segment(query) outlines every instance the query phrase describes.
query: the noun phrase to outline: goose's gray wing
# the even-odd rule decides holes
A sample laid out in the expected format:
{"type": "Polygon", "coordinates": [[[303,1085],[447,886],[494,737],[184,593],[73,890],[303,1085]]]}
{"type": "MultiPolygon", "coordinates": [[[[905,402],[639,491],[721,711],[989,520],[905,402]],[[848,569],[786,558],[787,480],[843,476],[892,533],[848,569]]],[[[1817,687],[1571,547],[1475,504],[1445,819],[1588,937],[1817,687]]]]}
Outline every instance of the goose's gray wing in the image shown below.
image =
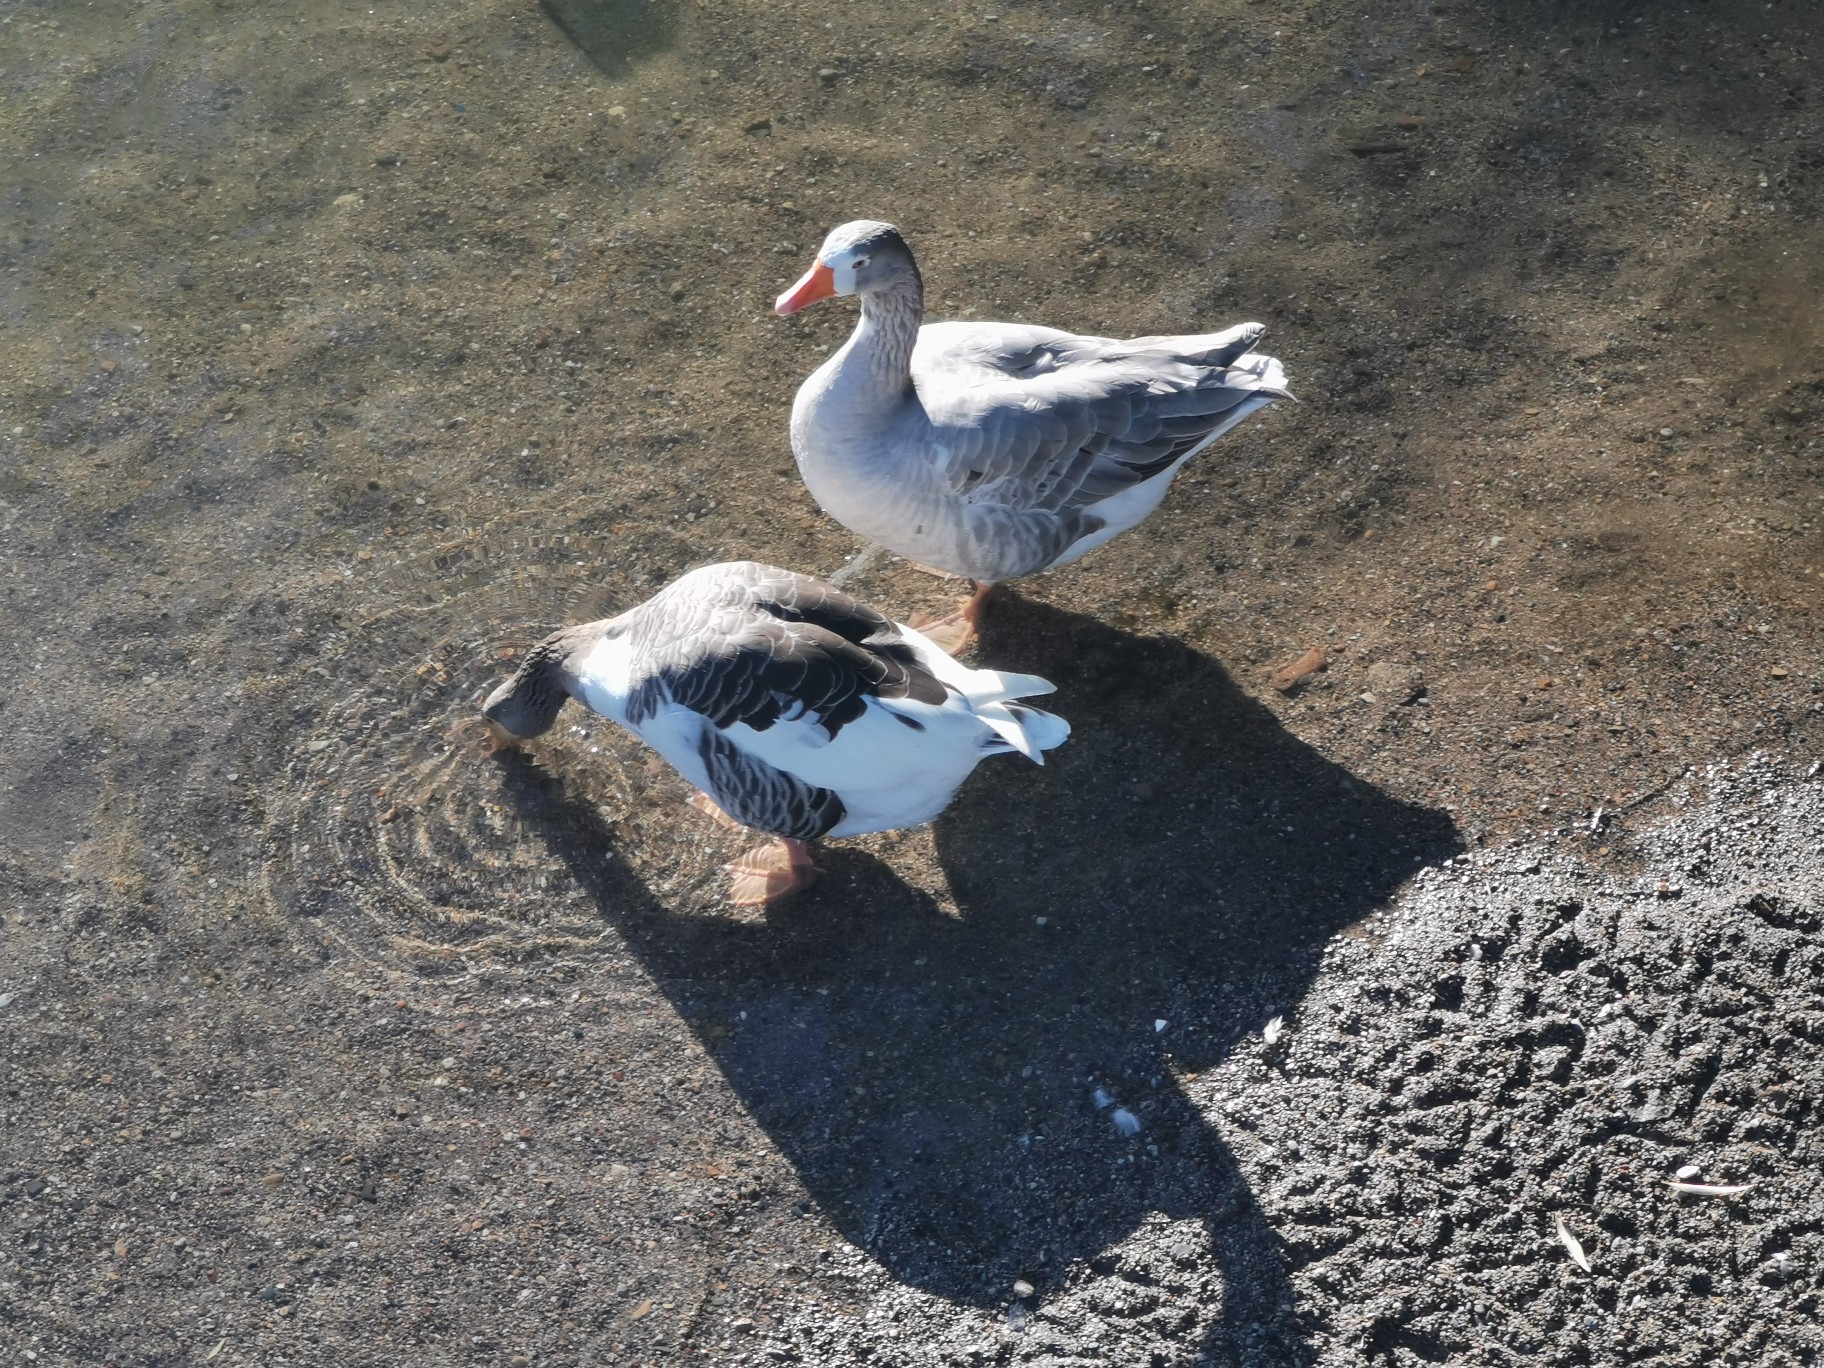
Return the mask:
{"type": "Polygon", "coordinates": [[[1248,323],[1219,334],[1115,340],[1077,336],[1043,328],[972,324],[933,324],[924,329],[913,360],[915,382],[932,431],[942,473],[952,491],[964,500],[1063,513],[1086,508],[1158,474],[1256,408],[1287,394],[1283,372],[1274,358],[1248,355],[1264,328],[1248,323]]]}
{"type": "Polygon", "coordinates": [[[721,730],[705,721],[697,749],[709,779],[709,791],[725,812],[742,825],[771,835],[802,840],[817,839],[836,826],[847,813],[839,795],[832,790],[807,783],[734,744],[721,730]]]}
{"type": "Polygon", "coordinates": [[[906,698],[941,705],[947,690],[922,664],[895,624],[871,608],[811,577],[749,561],[708,567],[684,576],[633,614],[635,671],[628,704],[629,721],[637,725],[668,703],[695,711],[721,732],[740,722],[762,732],[782,720],[816,725],[831,741],[864,711],[870,698],[906,698]]]}

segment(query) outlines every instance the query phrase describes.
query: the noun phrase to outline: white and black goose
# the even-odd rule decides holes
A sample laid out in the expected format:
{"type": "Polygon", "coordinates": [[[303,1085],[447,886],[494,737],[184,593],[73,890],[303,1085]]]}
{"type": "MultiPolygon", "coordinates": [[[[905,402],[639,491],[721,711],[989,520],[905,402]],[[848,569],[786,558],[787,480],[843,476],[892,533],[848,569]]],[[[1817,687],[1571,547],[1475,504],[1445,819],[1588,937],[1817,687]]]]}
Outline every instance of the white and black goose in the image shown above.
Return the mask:
{"type": "Polygon", "coordinates": [[[529,738],[548,731],[568,698],[633,730],[700,791],[698,807],[777,839],[731,864],[731,900],[744,906],[771,902],[807,885],[817,873],[803,842],[918,825],[936,818],[984,756],[1016,751],[1039,763],[1070,734],[1064,719],[1011,701],[1054,690],[1044,678],[967,668],[922,635],[812,577],[748,561],[691,570],[643,604],[617,617],[560,630],[531,649],[515,675],[485,700],[484,715],[511,739],[529,738]]]}
{"type": "Polygon", "coordinates": [[[923,324],[923,282],[908,244],[892,224],[857,220],[830,231],[807,274],[775,303],[783,316],[835,295],[858,295],[861,315],[851,338],[801,385],[793,408],[790,437],[800,473],[822,507],[846,527],[928,568],[976,580],[977,592],[959,612],[927,628],[954,651],[966,643],[991,584],[1069,562],[1143,521],[1160,504],[1179,468],[1244,419],[1288,391],[1280,362],[1252,351],[1263,325],[1248,322],[1211,334],[1109,339],[1020,324],[969,321],[923,324]]]}

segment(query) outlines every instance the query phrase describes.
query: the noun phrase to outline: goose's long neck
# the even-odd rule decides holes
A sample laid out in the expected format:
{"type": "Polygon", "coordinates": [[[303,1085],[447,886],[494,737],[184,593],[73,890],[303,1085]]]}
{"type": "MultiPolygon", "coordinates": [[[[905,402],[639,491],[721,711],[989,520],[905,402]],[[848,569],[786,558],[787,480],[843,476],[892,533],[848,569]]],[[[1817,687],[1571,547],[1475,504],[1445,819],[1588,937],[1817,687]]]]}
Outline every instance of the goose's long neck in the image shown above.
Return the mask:
{"type": "Polygon", "coordinates": [[[912,393],[911,358],[922,320],[922,286],[915,280],[861,295],[861,317],[851,337],[834,360],[833,388],[841,390],[843,408],[855,416],[878,417],[895,411],[906,403],[912,393]]]}

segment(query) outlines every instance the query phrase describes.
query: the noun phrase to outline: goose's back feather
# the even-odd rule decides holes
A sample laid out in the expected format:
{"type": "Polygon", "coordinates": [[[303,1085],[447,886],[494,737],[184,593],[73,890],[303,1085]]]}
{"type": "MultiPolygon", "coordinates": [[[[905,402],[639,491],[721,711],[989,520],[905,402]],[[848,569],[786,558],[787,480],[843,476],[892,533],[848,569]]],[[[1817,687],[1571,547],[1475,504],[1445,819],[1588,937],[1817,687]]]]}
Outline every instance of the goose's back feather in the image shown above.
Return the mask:
{"type": "Polygon", "coordinates": [[[634,612],[629,631],[637,672],[629,681],[627,721],[635,727],[669,702],[700,714],[720,729],[740,722],[760,732],[783,720],[819,727],[830,741],[861,715],[869,698],[941,701],[945,692],[885,616],[816,579],[750,561],[706,567],[686,575],[634,612]]]}
{"type": "Polygon", "coordinates": [[[949,487],[966,499],[1018,503],[1054,511],[1087,509],[1170,468],[1207,442],[1230,415],[1286,393],[1283,371],[1272,357],[1242,359],[1263,330],[1253,323],[1208,336],[1154,337],[1124,341],[1073,335],[1049,329],[978,323],[925,325],[911,361],[915,386],[932,428],[932,447],[949,487]]]}

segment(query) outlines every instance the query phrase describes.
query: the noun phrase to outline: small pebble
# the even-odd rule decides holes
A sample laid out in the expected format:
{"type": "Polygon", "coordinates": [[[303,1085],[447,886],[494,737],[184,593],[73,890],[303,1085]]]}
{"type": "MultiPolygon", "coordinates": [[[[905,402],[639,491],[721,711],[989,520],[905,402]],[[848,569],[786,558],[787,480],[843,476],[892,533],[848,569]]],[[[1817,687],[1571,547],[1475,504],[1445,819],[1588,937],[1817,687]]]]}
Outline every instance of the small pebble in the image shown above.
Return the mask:
{"type": "Polygon", "coordinates": [[[1028,1280],[1020,1279],[1013,1284],[1013,1291],[1016,1297],[1029,1298],[1035,1295],[1036,1288],[1028,1280]]]}
{"type": "Polygon", "coordinates": [[[1682,1181],[1690,1181],[1702,1175],[1702,1167],[1694,1164],[1687,1164],[1679,1168],[1676,1172],[1676,1177],[1682,1181]]]}

